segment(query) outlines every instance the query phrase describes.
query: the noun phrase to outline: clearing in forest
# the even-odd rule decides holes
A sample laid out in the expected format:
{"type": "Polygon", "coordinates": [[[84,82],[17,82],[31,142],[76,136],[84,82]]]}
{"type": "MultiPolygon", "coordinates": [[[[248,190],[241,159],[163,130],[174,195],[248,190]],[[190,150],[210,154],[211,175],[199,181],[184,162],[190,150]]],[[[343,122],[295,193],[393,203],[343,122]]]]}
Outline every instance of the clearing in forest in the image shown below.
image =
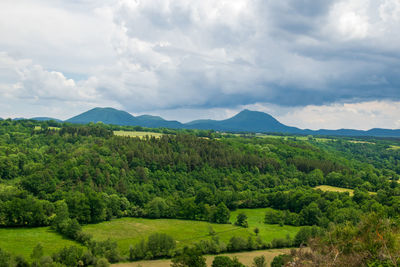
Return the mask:
{"type": "MultiPolygon", "coordinates": [[[[341,192],[339,193],[348,192],[350,196],[353,196],[354,194],[354,190],[352,189],[338,187],[326,185],[322,185],[314,187],[314,189],[319,189],[323,191],[336,192],[341,192]]],[[[375,192],[367,192],[371,195],[375,195],[377,193],[375,192]]]]}
{"type": "Polygon", "coordinates": [[[131,137],[136,137],[143,138],[147,136],[152,137],[159,138],[164,134],[160,133],[150,132],[130,131],[113,131],[114,135],[118,136],[131,137]]]}

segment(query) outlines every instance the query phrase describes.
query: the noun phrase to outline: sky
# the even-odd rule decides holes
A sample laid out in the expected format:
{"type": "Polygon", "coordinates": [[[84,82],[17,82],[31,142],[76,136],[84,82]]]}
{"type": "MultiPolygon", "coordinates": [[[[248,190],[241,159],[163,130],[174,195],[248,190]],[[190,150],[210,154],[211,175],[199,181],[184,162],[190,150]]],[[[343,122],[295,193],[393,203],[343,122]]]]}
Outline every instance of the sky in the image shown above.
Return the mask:
{"type": "Polygon", "coordinates": [[[340,129],[400,128],[400,0],[129,0],[0,0],[0,117],[5,118],[45,116],[66,119],[94,107],[112,107],[130,112],[134,115],[151,114],[185,122],[201,118],[225,119],[246,108],[266,112],[288,125],[312,129],[340,129]]]}

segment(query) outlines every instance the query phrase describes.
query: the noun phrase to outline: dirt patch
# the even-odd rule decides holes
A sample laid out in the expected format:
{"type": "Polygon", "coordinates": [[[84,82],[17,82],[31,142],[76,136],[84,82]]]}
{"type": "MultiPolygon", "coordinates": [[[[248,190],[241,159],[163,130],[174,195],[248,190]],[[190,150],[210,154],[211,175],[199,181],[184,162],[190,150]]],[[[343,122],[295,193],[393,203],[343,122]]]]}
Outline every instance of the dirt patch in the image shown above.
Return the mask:
{"type": "MultiPolygon", "coordinates": [[[[222,255],[232,257],[238,257],[239,261],[248,266],[251,266],[254,257],[264,255],[267,260],[267,267],[275,256],[286,253],[289,254],[291,249],[272,249],[270,250],[266,250],[246,252],[237,253],[221,254],[222,255]]],[[[154,260],[152,261],[142,261],[126,263],[113,264],[112,267],[140,267],[138,266],[147,267],[168,267],[172,264],[170,260],[154,260]]],[[[211,266],[213,260],[215,256],[213,255],[207,255],[207,266],[211,266]]]]}

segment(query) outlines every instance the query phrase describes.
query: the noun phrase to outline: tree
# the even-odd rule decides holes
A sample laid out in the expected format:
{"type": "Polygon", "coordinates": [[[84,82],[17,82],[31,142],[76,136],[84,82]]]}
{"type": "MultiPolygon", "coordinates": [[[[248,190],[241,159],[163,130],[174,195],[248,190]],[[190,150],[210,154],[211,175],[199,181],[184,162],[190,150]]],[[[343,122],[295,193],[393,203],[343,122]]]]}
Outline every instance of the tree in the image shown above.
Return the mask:
{"type": "Polygon", "coordinates": [[[304,226],[305,225],[317,225],[320,218],[322,215],[322,213],[318,206],[318,204],[314,202],[311,203],[301,211],[300,215],[302,218],[304,226]]]}
{"type": "Polygon", "coordinates": [[[17,267],[29,267],[30,265],[29,263],[23,256],[19,255],[14,258],[14,266],[17,267]]]}
{"type": "Polygon", "coordinates": [[[233,236],[230,240],[228,246],[228,250],[231,251],[239,251],[246,250],[248,247],[248,243],[244,238],[240,237],[233,236]]]}
{"type": "Polygon", "coordinates": [[[212,221],[221,224],[230,222],[229,221],[230,216],[230,212],[229,210],[223,202],[221,202],[217,207],[212,217],[212,221]]]}
{"type": "Polygon", "coordinates": [[[260,255],[262,256],[256,256],[253,260],[253,262],[252,267],[266,267],[267,265],[266,259],[264,255],[260,255]]]}
{"type": "Polygon", "coordinates": [[[238,214],[237,217],[235,224],[235,225],[247,228],[248,227],[247,216],[245,213],[242,212],[238,214]]]}
{"type": "Polygon", "coordinates": [[[275,256],[272,262],[271,263],[271,267],[279,267],[286,266],[287,263],[292,260],[292,256],[291,255],[283,254],[281,255],[275,256]]]}
{"type": "Polygon", "coordinates": [[[34,248],[31,255],[31,258],[35,260],[38,260],[43,257],[44,253],[43,251],[43,247],[39,242],[34,248]]]}
{"type": "Polygon", "coordinates": [[[216,232],[212,226],[209,226],[209,235],[211,236],[215,236],[216,232]]]}
{"type": "Polygon", "coordinates": [[[171,267],[206,267],[206,258],[200,254],[202,253],[195,248],[191,248],[185,247],[183,250],[182,254],[175,256],[172,260],[172,262],[171,267]]]}
{"type": "Polygon", "coordinates": [[[256,235],[257,237],[259,233],[259,228],[257,227],[255,227],[254,230],[253,230],[256,235]]]}
{"type": "Polygon", "coordinates": [[[215,256],[213,261],[212,263],[212,267],[244,267],[246,266],[241,263],[240,263],[236,257],[232,259],[226,256],[215,256]]]}
{"type": "Polygon", "coordinates": [[[170,251],[175,248],[176,244],[175,240],[170,236],[164,233],[154,233],[148,237],[147,248],[147,250],[151,252],[154,257],[160,257],[169,255],[170,251]]]}
{"type": "Polygon", "coordinates": [[[101,258],[97,261],[96,266],[97,267],[106,267],[110,266],[110,264],[106,258],[101,258]]]}
{"type": "Polygon", "coordinates": [[[168,213],[168,206],[163,198],[157,197],[155,197],[151,202],[150,201],[146,207],[147,215],[151,218],[159,218],[166,217],[166,216],[168,213]]]}
{"type": "Polygon", "coordinates": [[[212,263],[212,267],[230,267],[232,263],[232,259],[226,256],[215,256],[214,259],[212,263]]]}
{"type": "Polygon", "coordinates": [[[11,257],[9,253],[6,252],[0,248],[0,267],[9,267],[10,265],[10,261],[11,257]]]}

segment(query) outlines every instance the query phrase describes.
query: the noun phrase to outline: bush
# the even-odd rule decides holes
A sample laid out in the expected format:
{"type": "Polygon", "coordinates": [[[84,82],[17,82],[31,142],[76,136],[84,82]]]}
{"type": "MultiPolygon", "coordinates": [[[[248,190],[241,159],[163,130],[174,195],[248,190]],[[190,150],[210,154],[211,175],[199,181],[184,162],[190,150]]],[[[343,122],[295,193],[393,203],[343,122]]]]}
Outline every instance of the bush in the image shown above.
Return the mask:
{"type": "Polygon", "coordinates": [[[202,256],[201,252],[194,248],[191,248],[185,247],[182,253],[176,256],[172,259],[172,262],[171,267],[206,267],[206,257],[202,256]]]}
{"type": "Polygon", "coordinates": [[[9,253],[6,252],[0,248],[0,267],[8,267],[10,265],[10,261],[11,257],[9,253]]]}
{"type": "Polygon", "coordinates": [[[42,245],[39,242],[34,248],[31,255],[31,258],[35,260],[38,260],[43,257],[43,253],[44,254],[42,245]]]}
{"type": "Polygon", "coordinates": [[[310,238],[314,238],[320,234],[321,232],[320,228],[316,226],[304,226],[306,227],[302,227],[296,235],[294,239],[294,244],[295,246],[299,246],[302,244],[307,244],[307,243],[310,238]]]}
{"type": "Polygon", "coordinates": [[[77,266],[78,264],[81,260],[83,254],[83,250],[82,249],[75,246],[71,246],[69,247],[65,247],[61,250],[53,255],[53,260],[68,266],[77,266]]]}
{"type": "Polygon", "coordinates": [[[292,256],[285,254],[281,255],[279,255],[275,257],[271,263],[271,267],[280,267],[284,266],[289,262],[292,260],[292,256]]]}
{"type": "Polygon", "coordinates": [[[154,257],[161,257],[170,255],[171,250],[172,250],[176,247],[176,243],[174,239],[170,236],[164,233],[156,233],[154,234],[153,234],[148,237],[147,246],[147,250],[151,252],[152,253],[154,257]]]}
{"type": "Polygon", "coordinates": [[[240,237],[235,237],[235,236],[231,238],[228,245],[228,251],[240,251],[247,250],[248,248],[248,243],[244,238],[240,237]]]}
{"type": "Polygon", "coordinates": [[[28,262],[23,256],[19,255],[14,258],[14,266],[17,267],[28,267],[31,265],[28,262]]]}
{"type": "Polygon", "coordinates": [[[170,236],[166,234],[162,233],[155,233],[148,237],[147,241],[143,240],[136,244],[136,246],[130,250],[130,258],[139,259],[144,259],[142,258],[151,259],[160,257],[171,256],[173,250],[176,246],[175,240],[170,236]]]}
{"type": "Polygon", "coordinates": [[[287,238],[276,238],[271,241],[271,248],[280,248],[291,247],[293,245],[293,241],[291,240],[289,236],[285,237],[287,238]]]}
{"type": "Polygon", "coordinates": [[[248,226],[247,218],[246,214],[242,213],[239,213],[236,220],[235,225],[247,228],[248,226]]]}
{"type": "Polygon", "coordinates": [[[100,258],[97,262],[95,266],[98,267],[106,267],[110,266],[110,264],[106,258],[100,258]]]}
{"type": "Polygon", "coordinates": [[[94,256],[103,257],[107,258],[109,262],[114,263],[118,262],[121,258],[118,251],[118,246],[116,242],[109,239],[108,240],[102,241],[93,241],[89,242],[88,246],[91,252],[94,256]]]}
{"type": "Polygon", "coordinates": [[[253,262],[252,267],[265,267],[267,266],[267,262],[266,261],[265,256],[261,255],[263,256],[258,256],[253,259],[253,262]]]}
{"type": "Polygon", "coordinates": [[[240,263],[236,257],[232,259],[226,256],[216,256],[213,261],[212,263],[212,267],[244,267],[246,266],[241,263],[240,263]]]}

